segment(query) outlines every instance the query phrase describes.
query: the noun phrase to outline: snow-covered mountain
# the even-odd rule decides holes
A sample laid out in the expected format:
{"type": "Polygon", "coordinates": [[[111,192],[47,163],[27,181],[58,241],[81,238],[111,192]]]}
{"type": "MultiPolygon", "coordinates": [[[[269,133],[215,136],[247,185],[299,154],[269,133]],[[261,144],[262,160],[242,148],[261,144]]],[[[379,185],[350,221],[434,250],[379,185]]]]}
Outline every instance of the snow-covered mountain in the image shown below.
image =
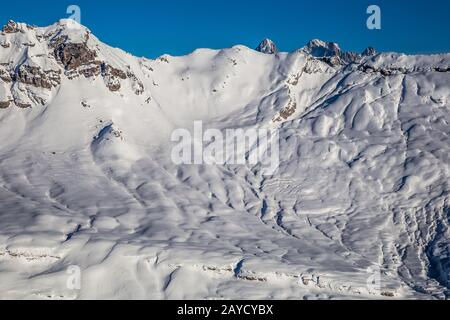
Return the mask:
{"type": "Polygon", "coordinates": [[[0,143],[0,298],[72,299],[101,298],[290,298],[444,298],[449,295],[450,221],[449,185],[450,171],[450,54],[410,56],[396,53],[377,53],[372,47],[360,54],[342,51],[337,44],[314,40],[301,49],[289,53],[279,52],[273,42],[265,40],[257,51],[241,46],[221,50],[199,49],[184,57],[163,56],[154,60],[138,58],[100,42],[89,30],[68,19],[42,29],[10,21],[0,34],[0,133],[4,138],[0,143]],[[260,166],[176,165],[171,160],[171,133],[178,128],[191,128],[197,119],[210,128],[274,128],[280,131],[280,169],[272,176],[262,176],[260,166]],[[81,273],[81,290],[67,286],[69,266],[79,266],[81,273]],[[380,270],[380,291],[367,284],[373,276],[368,270],[380,270]]]}

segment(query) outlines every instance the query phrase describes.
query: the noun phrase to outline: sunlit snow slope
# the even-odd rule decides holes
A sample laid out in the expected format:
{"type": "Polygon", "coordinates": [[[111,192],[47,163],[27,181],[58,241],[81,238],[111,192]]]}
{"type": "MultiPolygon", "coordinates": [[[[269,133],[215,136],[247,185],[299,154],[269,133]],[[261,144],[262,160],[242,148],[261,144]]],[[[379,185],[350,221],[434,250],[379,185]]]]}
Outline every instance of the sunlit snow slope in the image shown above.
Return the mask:
{"type": "Polygon", "coordinates": [[[279,53],[274,49],[258,52],[243,46],[220,50],[200,49],[184,57],[163,56],[155,60],[140,59],[101,43],[89,30],[65,19],[44,29],[10,21],[0,34],[0,281],[0,298],[62,299],[119,298],[153,299],[308,298],[444,298],[449,295],[450,257],[450,187],[450,55],[410,56],[394,53],[379,53],[370,48],[362,54],[343,52],[337,45],[316,40],[293,53],[279,53]],[[209,128],[279,128],[281,166],[273,176],[263,176],[259,166],[177,165],[172,163],[170,136],[175,128],[192,128],[195,120],[201,120],[209,128]],[[69,266],[79,266],[82,275],[80,291],[67,286],[69,266]],[[381,269],[381,291],[368,286],[368,267],[381,269]]]}

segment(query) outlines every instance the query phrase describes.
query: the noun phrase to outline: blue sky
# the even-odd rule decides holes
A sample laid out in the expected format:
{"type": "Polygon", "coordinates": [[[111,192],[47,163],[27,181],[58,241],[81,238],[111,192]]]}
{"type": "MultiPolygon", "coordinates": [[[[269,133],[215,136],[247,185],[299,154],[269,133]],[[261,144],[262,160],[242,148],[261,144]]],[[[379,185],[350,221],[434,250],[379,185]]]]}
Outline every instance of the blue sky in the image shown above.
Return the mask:
{"type": "Polygon", "coordinates": [[[92,30],[102,41],[137,55],[153,58],[165,53],[176,55],[182,55],[201,47],[216,48],[225,48],[239,43],[254,48],[265,37],[271,38],[282,51],[290,51],[303,46],[309,40],[315,38],[339,43],[343,49],[361,51],[368,46],[373,46],[382,51],[396,51],[408,53],[427,53],[450,52],[450,0],[371,0],[317,0],[313,1],[291,0],[167,0],[87,1],[83,0],[63,1],[46,0],[34,1],[2,1],[0,8],[0,22],[4,23],[9,19],[42,26],[51,24],[59,19],[68,17],[66,10],[69,5],[76,4],[81,8],[81,22],[92,30]],[[380,5],[382,16],[382,30],[368,30],[366,26],[367,7],[372,4],[380,5]]]}

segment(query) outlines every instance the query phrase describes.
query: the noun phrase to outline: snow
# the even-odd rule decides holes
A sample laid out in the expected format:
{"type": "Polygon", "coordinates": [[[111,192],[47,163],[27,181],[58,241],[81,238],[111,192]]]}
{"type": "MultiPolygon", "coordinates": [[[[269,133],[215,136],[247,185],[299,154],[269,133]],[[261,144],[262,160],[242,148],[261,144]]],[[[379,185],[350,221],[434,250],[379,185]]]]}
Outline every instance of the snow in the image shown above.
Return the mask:
{"type": "Polygon", "coordinates": [[[184,57],[163,56],[155,60],[134,57],[119,49],[110,48],[90,33],[87,47],[97,52],[97,59],[123,71],[131,71],[144,85],[144,93],[136,95],[133,79],[122,80],[119,91],[110,92],[101,76],[69,78],[54,57],[44,34],[67,35],[71,43],[83,42],[88,30],[83,27],[71,29],[64,20],[49,27],[29,29],[24,23],[19,25],[24,32],[0,35],[0,42],[12,43],[9,48],[0,47],[0,63],[16,66],[26,65],[61,72],[61,83],[49,89],[0,80],[0,102],[13,96],[19,102],[32,104],[30,108],[20,109],[14,104],[0,112],[0,149],[0,298],[63,299],[235,299],[239,298],[310,299],[378,299],[393,294],[395,298],[442,298],[448,295],[449,262],[449,230],[450,73],[448,69],[450,54],[413,57],[389,52],[361,58],[360,62],[331,65],[301,49],[291,53],[263,54],[243,46],[220,50],[200,49],[184,57]],[[259,166],[175,165],[171,160],[170,134],[177,128],[192,129],[195,120],[202,120],[205,127],[223,130],[229,128],[278,128],[280,133],[280,169],[272,176],[262,176],[259,166]],[[81,271],[81,286],[78,291],[67,287],[68,267],[77,265],[81,271]],[[369,267],[381,269],[381,291],[372,290],[367,284],[369,267]],[[31,41],[35,47],[22,45],[31,41]]]}

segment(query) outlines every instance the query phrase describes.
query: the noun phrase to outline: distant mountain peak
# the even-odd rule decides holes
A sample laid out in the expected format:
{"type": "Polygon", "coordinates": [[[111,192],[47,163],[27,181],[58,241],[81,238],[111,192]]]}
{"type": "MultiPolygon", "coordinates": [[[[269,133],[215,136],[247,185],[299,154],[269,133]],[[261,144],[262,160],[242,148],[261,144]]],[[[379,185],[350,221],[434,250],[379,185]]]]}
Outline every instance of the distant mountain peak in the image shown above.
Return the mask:
{"type": "Polygon", "coordinates": [[[2,33],[7,34],[15,33],[19,32],[23,32],[24,26],[26,26],[26,24],[20,23],[18,23],[12,20],[9,20],[6,25],[4,25],[2,29],[2,33]]]}
{"type": "Polygon", "coordinates": [[[265,38],[258,46],[256,49],[258,51],[262,53],[269,54],[274,54],[278,53],[278,49],[273,41],[267,38],[265,38]]]}
{"type": "Polygon", "coordinates": [[[316,58],[322,59],[327,61],[334,65],[351,63],[360,62],[363,57],[368,57],[376,55],[377,51],[373,47],[369,47],[360,54],[355,52],[342,50],[338,44],[333,42],[328,42],[317,39],[315,39],[308,42],[306,46],[301,49],[300,50],[316,58]]]}
{"type": "Polygon", "coordinates": [[[378,53],[376,49],[372,47],[370,47],[366,48],[362,53],[362,56],[373,56],[377,54],[378,53]]]}
{"type": "Polygon", "coordinates": [[[307,44],[302,50],[310,54],[315,57],[328,57],[339,56],[342,52],[338,44],[333,42],[326,42],[318,39],[314,39],[310,41],[307,44]]]}

